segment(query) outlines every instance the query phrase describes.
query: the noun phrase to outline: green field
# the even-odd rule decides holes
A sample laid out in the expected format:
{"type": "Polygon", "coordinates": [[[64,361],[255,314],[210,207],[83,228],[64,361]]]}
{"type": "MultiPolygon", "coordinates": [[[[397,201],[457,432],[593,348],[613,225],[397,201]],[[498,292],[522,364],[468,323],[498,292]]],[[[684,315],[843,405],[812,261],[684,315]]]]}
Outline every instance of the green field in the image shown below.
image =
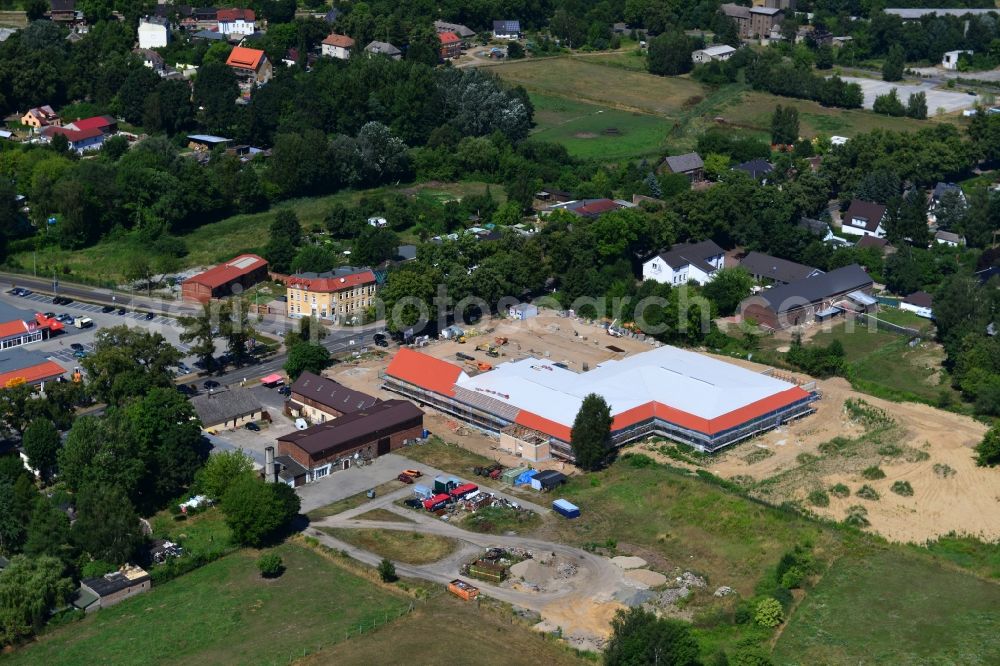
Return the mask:
{"type": "Polygon", "coordinates": [[[1000,617],[1000,587],[927,561],[928,560],[887,551],[861,560],[846,558],[837,561],[800,605],[783,631],[775,649],[774,659],[777,664],[953,664],[959,665],[995,664],[1000,651],[1000,634],[996,630],[1000,617]]]}
{"type": "MultiPolygon", "coordinates": [[[[487,184],[477,182],[461,182],[445,184],[433,183],[405,186],[396,186],[360,191],[347,191],[327,196],[290,200],[276,205],[266,212],[235,215],[220,221],[206,224],[182,236],[189,253],[180,260],[186,267],[211,265],[229,259],[243,251],[258,252],[268,243],[270,225],[279,210],[288,209],[295,211],[303,228],[308,231],[315,225],[321,225],[333,203],[353,204],[364,196],[386,195],[403,191],[438,201],[460,198],[469,194],[486,192],[487,184]]],[[[38,274],[49,274],[56,268],[66,281],[83,279],[102,283],[120,281],[128,258],[148,250],[138,239],[126,235],[120,238],[106,239],[91,247],[72,251],[53,246],[43,248],[36,253],[38,274]]],[[[32,270],[34,258],[31,251],[14,254],[11,260],[28,270],[32,270]]],[[[498,200],[504,200],[502,187],[493,184],[491,191],[498,200]]],[[[414,240],[404,233],[401,237],[405,242],[414,240]]]]}
{"type": "Polygon", "coordinates": [[[111,608],[94,613],[81,622],[55,629],[37,642],[5,658],[11,664],[77,665],[82,664],[130,664],[166,661],[175,664],[283,663],[344,640],[346,632],[401,614],[411,602],[405,597],[388,592],[330,563],[319,553],[293,543],[278,547],[287,571],[279,578],[270,582],[259,578],[254,550],[235,553],[111,608]]]}
{"type": "Polygon", "coordinates": [[[183,547],[186,553],[204,555],[222,552],[233,548],[230,542],[230,529],[226,524],[221,509],[215,507],[181,521],[176,520],[170,511],[161,511],[150,519],[153,537],[167,539],[176,543],[183,547]]]}
{"type": "Polygon", "coordinates": [[[644,155],[657,156],[665,150],[665,142],[672,125],[667,118],[637,112],[623,111],[548,95],[532,94],[531,98],[535,108],[536,127],[532,133],[532,138],[563,144],[572,156],[587,159],[617,160],[644,155]]]}
{"type": "Polygon", "coordinates": [[[459,545],[456,540],[436,535],[405,531],[370,529],[358,529],[319,527],[319,530],[335,538],[394,561],[417,565],[426,564],[437,561],[456,551],[459,545]]]}

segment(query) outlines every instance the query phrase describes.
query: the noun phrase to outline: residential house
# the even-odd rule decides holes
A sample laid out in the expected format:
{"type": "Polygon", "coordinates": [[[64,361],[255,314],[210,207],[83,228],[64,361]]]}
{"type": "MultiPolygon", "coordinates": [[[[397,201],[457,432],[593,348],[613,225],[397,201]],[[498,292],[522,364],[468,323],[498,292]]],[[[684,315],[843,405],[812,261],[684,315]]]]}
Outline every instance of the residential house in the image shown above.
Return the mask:
{"type": "Polygon", "coordinates": [[[954,193],[953,197],[963,206],[967,205],[967,200],[961,187],[953,183],[938,182],[933,189],[928,205],[928,211],[927,215],[928,225],[933,228],[937,228],[937,217],[936,212],[945,196],[950,193],[954,193]]]}
{"type": "Polygon", "coordinates": [[[632,207],[632,203],[621,201],[601,198],[599,199],[588,199],[574,200],[552,204],[541,211],[542,216],[547,215],[557,210],[563,210],[585,218],[595,218],[605,213],[613,211],[625,207],[632,207]]]}
{"type": "Polygon", "coordinates": [[[212,299],[225,298],[235,293],[239,293],[268,278],[268,262],[256,254],[243,254],[226,263],[221,264],[189,278],[181,284],[183,300],[205,303],[212,299]]]}
{"type": "Polygon", "coordinates": [[[835,270],[767,289],[744,300],[740,306],[740,312],[744,321],[751,319],[760,325],[775,330],[780,330],[814,321],[823,321],[844,312],[867,312],[877,308],[877,300],[872,297],[873,279],[856,263],[835,270]]]}
{"type": "Polygon", "coordinates": [[[303,476],[306,482],[322,478],[337,470],[350,468],[352,461],[363,459],[370,460],[402,447],[407,443],[421,439],[423,432],[423,411],[411,402],[397,399],[391,399],[314,426],[278,437],[278,451],[281,456],[288,456],[308,472],[303,476]]]}
{"type": "Polygon", "coordinates": [[[20,119],[21,124],[35,129],[39,129],[48,126],[60,126],[62,123],[60,116],[53,110],[51,106],[46,105],[29,109],[20,119]]]}
{"type": "Polygon", "coordinates": [[[716,45],[693,51],[691,55],[692,61],[696,64],[703,64],[714,61],[727,61],[737,50],[729,45],[716,45]]]}
{"type": "Polygon", "coordinates": [[[520,39],[521,33],[520,22],[517,20],[495,20],[493,24],[492,34],[494,39],[512,41],[520,39]]]}
{"type": "Polygon", "coordinates": [[[231,139],[213,135],[201,134],[193,134],[187,136],[188,142],[188,148],[200,152],[208,152],[218,148],[223,148],[233,141],[231,139]]]}
{"type": "Polygon", "coordinates": [[[874,236],[878,238],[885,238],[884,222],[886,217],[886,206],[877,203],[854,199],[842,217],[841,232],[845,234],[861,236],[874,236]]]}
{"type": "Polygon", "coordinates": [[[200,31],[210,31],[218,33],[219,24],[218,13],[220,11],[213,7],[204,7],[202,8],[196,8],[192,10],[191,16],[194,22],[193,29],[200,31]]]}
{"type": "Polygon", "coordinates": [[[260,420],[269,420],[269,416],[255,396],[248,388],[236,388],[210,391],[191,397],[190,402],[204,430],[209,432],[224,429],[236,429],[248,423],[260,420]]]}
{"type": "Polygon", "coordinates": [[[878,250],[881,255],[890,254],[895,251],[894,247],[890,245],[886,239],[874,236],[868,236],[866,235],[859,239],[855,246],[856,248],[861,249],[872,248],[878,250]]]}
{"type": "Polygon", "coordinates": [[[321,42],[321,55],[327,57],[335,58],[343,60],[348,60],[356,42],[348,36],[335,33],[331,33],[321,42]]]}
{"type": "Polygon", "coordinates": [[[781,24],[785,17],[783,9],[773,7],[758,7],[750,7],[750,24],[749,22],[750,37],[767,37],[781,24]]]}
{"type": "Polygon", "coordinates": [[[89,612],[98,608],[108,608],[132,596],[149,591],[151,587],[151,579],[148,573],[138,566],[126,565],[115,571],[99,577],[81,579],[80,588],[85,595],[93,597],[91,603],[85,603],[84,609],[89,612]]]}
{"type": "Polygon", "coordinates": [[[760,252],[752,251],[740,260],[739,266],[744,269],[756,280],[761,283],[786,284],[824,273],[820,269],[765,254],[760,252]]]}
{"type": "Polygon", "coordinates": [[[441,43],[440,52],[440,56],[442,60],[448,60],[461,56],[462,42],[456,33],[448,32],[439,32],[438,36],[441,43]]]}
{"type": "Polygon", "coordinates": [[[734,167],[734,170],[742,171],[746,173],[753,179],[766,183],[768,176],[773,170],[773,165],[764,159],[757,158],[739,164],[734,167]]]}
{"type": "Polygon", "coordinates": [[[144,66],[151,69],[155,72],[161,75],[166,71],[166,65],[162,56],[156,51],[149,49],[136,49],[132,52],[142,60],[144,66]]]}
{"type": "Polygon", "coordinates": [[[232,9],[221,9],[217,11],[216,17],[218,24],[218,31],[230,38],[234,37],[239,38],[254,34],[256,30],[256,20],[255,13],[252,9],[238,8],[232,9]]]}
{"type": "Polygon", "coordinates": [[[75,0],[50,0],[50,8],[48,15],[51,21],[62,24],[71,24],[77,21],[79,17],[75,7],[75,0]]]}
{"type": "Polygon", "coordinates": [[[402,56],[402,51],[390,43],[378,41],[372,41],[364,48],[369,57],[379,55],[388,57],[396,60],[400,60],[402,56]]]}
{"type": "Polygon", "coordinates": [[[370,408],[381,401],[377,398],[359,391],[352,390],[333,380],[308,372],[303,372],[290,388],[290,395],[285,407],[293,418],[304,418],[312,424],[323,423],[361,410],[370,408]]]}
{"type": "Polygon", "coordinates": [[[138,37],[139,48],[144,49],[151,49],[155,48],[166,47],[170,39],[170,34],[169,19],[156,16],[147,16],[140,20],[137,31],[138,37]]]}
{"type": "Polygon", "coordinates": [[[338,321],[346,320],[363,313],[373,304],[377,286],[376,276],[372,270],[348,267],[322,273],[302,273],[291,276],[286,280],[287,314],[290,317],[310,316],[338,321]]]}
{"type": "Polygon", "coordinates": [[[690,181],[694,182],[701,181],[704,176],[704,163],[701,157],[697,153],[694,152],[676,156],[669,156],[664,159],[661,165],[660,172],[665,171],[669,173],[685,175],[690,181]]]}
{"type": "Polygon", "coordinates": [[[434,25],[435,31],[439,33],[448,32],[456,34],[460,39],[464,41],[474,37],[476,33],[465,25],[442,21],[434,21],[434,25]]]}
{"type": "Polygon", "coordinates": [[[100,129],[76,130],[54,126],[46,126],[39,132],[40,140],[44,143],[50,143],[56,135],[63,135],[67,139],[70,149],[81,154],[88,151],[98,150],[102,147],[105,135],[100,129]]]}
{"type": "Polygon", "coordinates": [[[246,84],[266,84],[271,78],[273,74],[272,66],[264,51],[240,46],[235,46],[229,56],[226,62],[246,84]]]}
{"type": "Polygon", "coordinates": [[[938,230],[934,236],[934,243],[946,245],[950,247],[957,247],[965,245],[965,239],[958,234],[942,230],[938,230]]]}
{"type": "Polygon", "coordinates": [[[65,129],[80,131],[98,130],[106,136],[113,134],[117,131],[118,126],[115,118],[109,115],[103,115],[80,119],[64,125],[65,129]]]}
{"type": "Polygon", "coordinates": [[[917,291],[905,297],[899,304],[900,309],[912,312],[924,318],[933,318],[933,299],[932,295],[924,291],[917,291]]]}
{"type": "Polygon", "coordinates": [[[968,50],[954,50],[945,52],[943,55],[941,64],[944,69],[953,71],[958,69],[960,59],[962,54],[972,55],[974,51],[968,50]]]}
{"type": "Polygon", "coordinates": [[[678,244],[644,262],[642,269],[643,280],[653,280],[662,284],[681,285],[692,281],[703,286],[713,279],[718,270],[724,267],[725,253],[714,241],[706,240],[701,242],[678,244]]]}

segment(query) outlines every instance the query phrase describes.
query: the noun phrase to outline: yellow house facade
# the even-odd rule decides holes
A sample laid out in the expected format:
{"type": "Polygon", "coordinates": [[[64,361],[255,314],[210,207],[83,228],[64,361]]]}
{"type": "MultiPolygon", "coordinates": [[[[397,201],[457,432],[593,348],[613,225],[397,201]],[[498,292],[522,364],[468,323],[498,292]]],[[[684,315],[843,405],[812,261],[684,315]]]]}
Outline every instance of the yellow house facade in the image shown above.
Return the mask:
{"type": "Polygon", "coordinates": [[[321,319],[340,321],[363,312],[373,304],[377,289],[376,277],[370,269],[351,272],[333,271],[321,274],[309,273],[294,275],[286,281],[287,315],[290,317],[307,317],[311,316],[321,319]]]}

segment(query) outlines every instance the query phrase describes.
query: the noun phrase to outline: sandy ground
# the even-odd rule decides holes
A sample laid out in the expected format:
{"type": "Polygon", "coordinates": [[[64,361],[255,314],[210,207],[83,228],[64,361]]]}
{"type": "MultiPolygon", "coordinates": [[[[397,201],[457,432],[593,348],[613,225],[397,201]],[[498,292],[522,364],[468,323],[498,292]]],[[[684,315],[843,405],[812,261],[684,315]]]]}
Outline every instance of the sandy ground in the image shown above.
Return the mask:
{"type": "Polygon", "coordinates": [[[860,84],[864,98],[863,106],[867,109],[871,109],[877,96],[889,93],[893,88],[897,89],[900,100],[905,105],[910,94],[923,91],[926,95],[928,115],[936,115],[939,109],[943,109],[946,113],[973,107],[981,101],[978,96],[959,92],[952,92],[938,89],[932,84],[924,82],[917,84],[904,84],[900,82],[886,82],[874,79],[844,76],[843,81],[860,84]]]}

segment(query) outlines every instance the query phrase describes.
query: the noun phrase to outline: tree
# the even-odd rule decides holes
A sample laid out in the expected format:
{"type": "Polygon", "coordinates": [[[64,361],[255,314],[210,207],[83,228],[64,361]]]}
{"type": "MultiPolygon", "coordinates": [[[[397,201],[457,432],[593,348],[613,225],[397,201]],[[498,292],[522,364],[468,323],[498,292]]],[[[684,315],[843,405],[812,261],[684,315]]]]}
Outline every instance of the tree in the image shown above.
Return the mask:
{"type": "Polygon", "coordinates": [[[127,281],[133,284],[138,283],[144,283],[147,290],[147,296],[151,290],[153,270],[149,260],[145,254],[132,253],[126,260],[123,271],[123,275],[127,281]]]}
{"type": "Polygon", "coordinates": [[[378,565],[378,572],[382,582],[389,583],[393,582],[397,579],[395,567],[392,561],[387,558],[383,558],[378,565]]]}
{"type": "Polygon", "coordinates": [[[56,464],[61,441],[59,433],[51,421],[45,418],[34,420],[23,433],[22,444],[30,465],[39,472],[43,479],[49,479],[52,471],[56,464]]]}
{"type": "Polygon", "coordinates": [[[926,92],[920,91],[909,95],[907,104],[906,113],[908,117],[919,119],[926,119],[928,114],[926,98],[926,92]]]}
{"type": "Polygon", "coordinates": [[[302,229],[296,214],[293,209],[282,209],[277,214],[270,227],[270,240],[264,254],[275,271],[284,273],[289,271],[296,254],[296,248],[302,243],[302,229]]]}
{"type": "Polygon", "coordinates": [[[26,14],[27,20],[31,23],[43,19],[50,5],[44,0],[26,0],[23,6],[26,14]]]}
{"type": "Polygon", "coordinates": [[[725,268],[717,272],[712,280],[702,290],[703,295],[714,303],[719,314],[723,316],[728,316],[734,313],[742,300],[749,296],[753,287],[753,279],[745,269],[738,267],[733,268],[725,268]]]}
{"type": "Polygon", "coordinates": [[[242,478],[254,475],[254,460],[242,450],[220,451],[211,456],[196,474],[196,479],[199,490],[213,500],[218,501],[223,497],[230,486],[236,481],[242,478]]]}
{"type": "Polygon", "coordinates": [[[29,638],[43,626],[51,609],[64,607],[72,597],[74,590],[73,580],[63,575],[65,565],[56,558],[43,556],[35,558],[19,556],[11,559],[8,565],[0,574],[0,645],[10,645],[29,638]]]}
{"type": "MultiPolygon", "coordinates": [[[[236,107],[235,102],[239,95],[239,91],[235,75],[232,69],[224,63],[225,57],[222,62],[211,62],[206,60],[199,69],[193,88],[193,99],[199,111],[201,121],[209,131],[227,134],[236,118],[236,107]]],[[[226,54],[230,50],[228,45],[217,45],[223,47],[226,54]]]]}
{"type": "Polygon", "coordinates": [[[69,545],[70,539],[70,523],[67,514],[52,504],[51,499],[44,497],[39,497],[36,502],[27,531],[27,535],[24,546],[24,554],[34,557],[47,556],[58,557],[64,560],[69,559],[71,549],[69,545]]]}
{"type": "Polygon", "coordinates": [[[295,257],[291,264],[291,268],[294,273],[309,272],[321,273],[330,270],[336,266],[338,259],[332,250],[322,246],[309,244],[302,248],[295,257]]]}
{"type": "Polygon", "coordinates": [[[437,65],[441,60],[440,50],[441,42],[436,32],[430,25],[423,24],[414,28],[410,33],[406,53],[407,60],[431,66],[437,65]]]}
{"type": "Polygon", "coordinates": [[[311,372],[318,375],[329,365],[330,357],[329,350],[324,346],[307,342],[300,342],[290,347],[284,369],[292,380],[296,379],[304,372],[311,372]]]}
{"type": "Polygon", "coordinates": [[[76,498],[77,517],[71,531],[74,544],[94,558],[118,565],[127,563],[134,558],[143,539],[139,518],[128,497],[120,488],[94,483],[83,487],[76,498]]]}
{"type": "Polygon", "coordinates": [[[872,110],[876,113],[897,117],[903,117],[906,113],[906,108],[899,98],[897,88],[892,88],[889,93],[877,96],[873,104],[872,110]]]}
{"type": "Polygon", "coordinates": [[[268,484],[255,477],[249,476],[235,480],[226,491],[222,499],[221,506],[227,524],[231,530],[234,541],[242,545],[258,547],[274,541],[292,521],[298,513],[300,507],[299,500],[293,489],[282,483],[268,484]]]}
{"type": "Polygon", "coordinates": [[[120,404],[129,398],[143,395],[155,387],[168,387],[173,385],[173,377],[169,369],[178,363],[181,357],[179,351],[160,334],[124,325],[101,329],[96,334],[93,352],[81,361],[88,377],[88,386],[95,398],[112,405],[120,404]]]}
{"type": "Polygon", "coordinates": [[[992,467],[1000,464],[1000,426],[995,426],[986,433],[983,439],[976,447],[976,464],[980,466],[987,466],[992,467]]]}
{"type": "Polygon", "coordinates": [[[815,65],[817,70],[828,70],[833,68],[834,58],[833,48],[829,45],[822,45],[817,49],[815,59],[815,65]]]}
{"type": "Polygon", "coordinates": [[[691,40],[681,32],[674,31],[662,34],[650,40],[648,51],[648,69],[650,73],[661,75],[678,75],[688,73],[694,66],[690,55],[693,50],[691,40]]]}
{"type": "Polygon", "coordinates": [[[299,343],[305,342],[315,344],[317,344],[327,336],[327,330],[319,321],[317,317],[313,316],[304,316],[296,320],[297,324],[297,329],[293,327],[285,335],[285,346],[289,349],[299,343]]]}
{"type": "Polygon", "coordinates": [[[604,659],[605,666],[630,666],[644,664],[666,666],[696,666],[700,664],[698,643],[691,634],[690,625],[679,620],[658,617],[654,614],[641,608],[635,607],[617,611],[612,621],[612,635],[605,648],[604,659]]]}
{"type": "Polygon", "coordinates": [[[183,316],[178,319],[183,329],[179,337],[182,343],[194,343],[190,351],[201,360],[206,371],[211,371],[215,363],[215,339],[219,336],[220,316],[220,310],[214,302],[209,301],[202,304],[201,312],[195,316],[183,316]]]}
{"type": "Polygon", "coordinates": [[[883,62],[882,73],[884,81],[900,81],[903,77],[905,65],[905,54],[901,45],[895,42],[889,49],[888,53],[883,62]]]}
{"type": "Polygon", "coordinates": [[[780,602],[772,597],[767,597],[758,602],[755,609],[754,619],[759,625],[769,628],[773,628],[778,626],[784,621],[783,610],[780,602]]]}
{"type": "Polygon", "coordinates": [[[799,125],[798,108],[790,106],[784,107],[777,105],[772,116],[772,127],[771,131],[772,143],[777,144],[791,145],[797,142],[799,135],[799,125]]]}
{"type": "Polygon", "coordinates": [[[522,59],[526,56],[524,49],[519,42],[509,42],[507,49],[507,58],[511,60],[522,59]]]}
{"type": "Polygon", "coordinates": [[[250,304],[246,298],[234,296],[224,301],[220,315],[220,322],[219,329],[220,335],[226,339],[228,352],[240,366],[248,354],[250,340],[256,337],[256,330],[250,319],[250,304]]]}
{"type": "Polygon", "coordinates": [[[355,243],[353,251],[352,258],[358,265],[377,265],[396,256],[398,244],[398,236],[391,230],[376,228],[366,224],[362,229],[355,243]]]}
{"type": "Polygon", "coordinates": [[[716,153],[708,153],[704,159],[704,172],[713,180],[717,180],[730,171],[730,156],[716,153]]]}
{"type": "Polygon", "coordinates": [[[584,398],[574,422],[571,434],[571,443],[576,464],[586,470],[594,470],[601,466],[608,456],[611,425],[613,420],[610,413],[610,408],[603,398],[596,394],[590,394],[584,398]]]}
{"type": "Polygon", "coordinates": [[[278,554],[269,552],[261,555],[257,561],[257,566],[261,574],[265,578],[275,578],[281,575],[284,570],[282,558],[278,554]]]}

